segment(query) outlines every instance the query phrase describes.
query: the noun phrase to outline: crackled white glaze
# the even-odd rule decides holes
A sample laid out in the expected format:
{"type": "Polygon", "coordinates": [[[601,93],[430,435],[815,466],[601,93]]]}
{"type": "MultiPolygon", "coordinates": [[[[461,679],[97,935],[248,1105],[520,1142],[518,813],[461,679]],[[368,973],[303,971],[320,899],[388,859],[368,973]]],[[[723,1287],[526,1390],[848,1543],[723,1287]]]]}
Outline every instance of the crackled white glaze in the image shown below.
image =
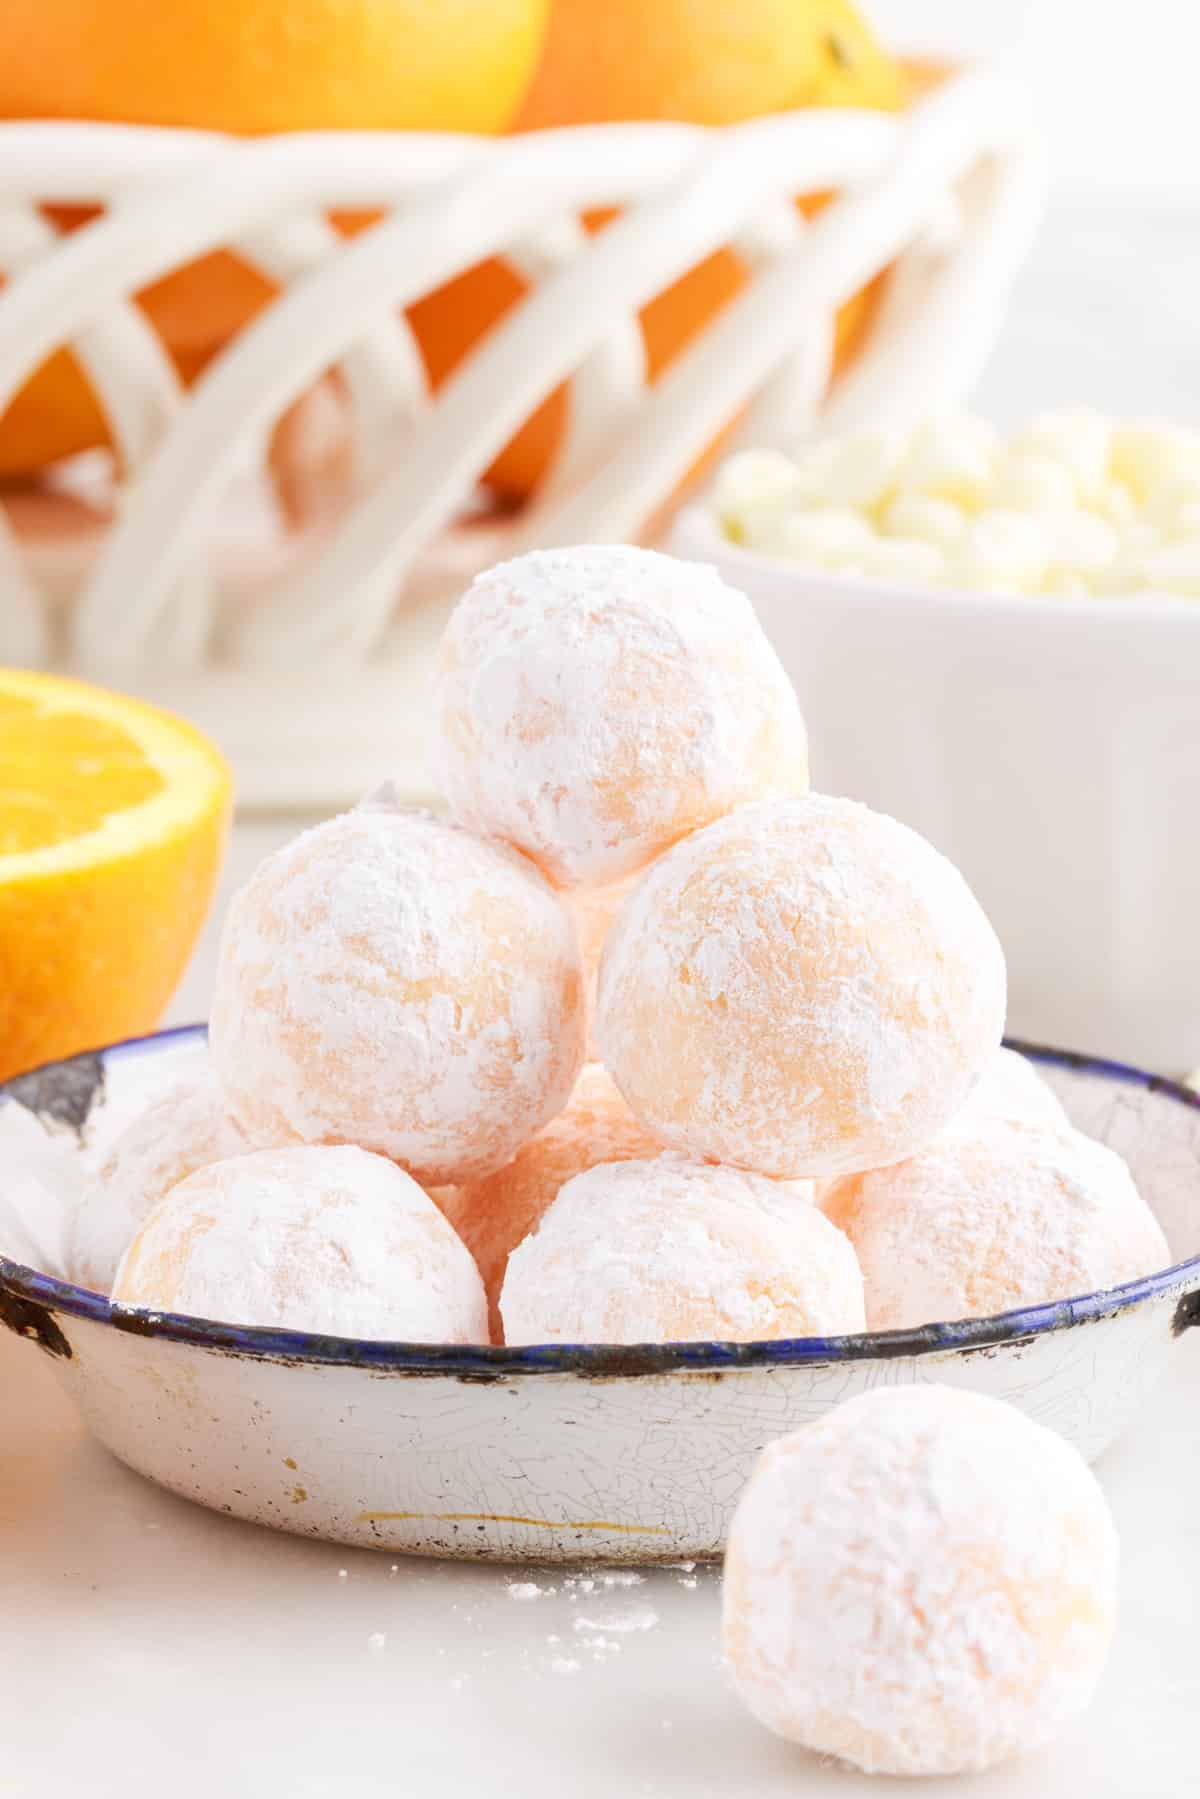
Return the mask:
{"type": "MultiPolygon", "coordinates": [[[[497,1371],[494,1379],[385,1365],[336,1365],[168,1340],[152,1326],[134,1335],[59,1309],[48,1316],[55,1368],[98,1437],[122,1460],[179,1494],[241,1517],[306,1534],[389,1551],[516,1560],[652,1561],[719,1554],[734,1505],[763,1446],[858,1393],[898,1384],[937,1382],[1005,1398],[1094,1458],[1140,1413],[1162,1370],[1178,1329],[1195,1316],[1200,1270],[1186,1268],[1138,1303],[1074,1324],[975,1349],[936,1347],[822,1359],[632,1373],[618,1359],[596,1373],[497,1371]]],[[[1076,1125],[1119,1151],[1161,1221],[1176,1261],[1200,1253],[1200,1111],[1135,1080],[1051,1065],[1043,1071],[1076,1125]]],[[[109,1056],[108,1088],[115,1105],[142,1079],[147,1050],[109,1056]]],[[[41,1315],[14,1305],[9,1322],[20,1331],[35,1329],[41,1315]]]]}

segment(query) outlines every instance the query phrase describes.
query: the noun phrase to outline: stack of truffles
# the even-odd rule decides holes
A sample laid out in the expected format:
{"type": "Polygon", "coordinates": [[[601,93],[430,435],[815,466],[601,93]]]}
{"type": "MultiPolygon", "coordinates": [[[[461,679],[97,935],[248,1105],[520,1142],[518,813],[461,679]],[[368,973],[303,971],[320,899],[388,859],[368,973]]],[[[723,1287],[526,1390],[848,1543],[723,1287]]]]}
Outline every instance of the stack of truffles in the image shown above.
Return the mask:
{"type": "Polygon", "coordinates": [[[126,1306],[349,1336],[459,1344],[795,1338],[952,1320],[1116,1285],[1169,1261],[1162,1233],[1119,1157],[1074,1131],[1030,1067],[1000,1047],[1005,1005],[1004,957],[988,921],[958,871],[912,830],[851,801],[809,793],[806,734],[795,696],[747,601],[712,570],[625,546],[530,553],[479,576],[453,614],[441,649],[432,759],[449,818],[376,800],[307,832],[262,865],[228,911],[211,1023],[209,1068],[159,1097],[114,1145],[75,1219],[71,1274],[126,1306]]]}

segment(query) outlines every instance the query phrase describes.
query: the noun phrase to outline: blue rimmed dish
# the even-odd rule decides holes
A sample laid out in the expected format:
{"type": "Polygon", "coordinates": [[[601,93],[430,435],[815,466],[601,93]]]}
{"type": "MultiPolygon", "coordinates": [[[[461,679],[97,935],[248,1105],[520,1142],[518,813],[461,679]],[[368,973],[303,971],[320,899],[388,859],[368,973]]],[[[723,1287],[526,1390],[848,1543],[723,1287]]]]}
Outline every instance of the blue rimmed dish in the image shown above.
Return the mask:
{"type": "MultiPolygon", "coordinates": [[[[0,1259],[0,1322],[49,1356],[95,1435],[124,1462],[173,1491],[221,1511],[289,1530],[397,1552],[519,1559],[654,1560],[719,1554],[730,1510],[762,1444],[872,1385],[927,1379],[968,1386],[1011,1400],[1095,1457],[1118,1435],[1159,1377],[1174,1338],[1200,1319],[1200,1095],[1127,1066],[1017,1043],[1038,1065],[1076,1123],[1126,1156],[1178,1259],[1171,1267],[1119,1288],[1002,1315],[895,1332],[777,1342],[485,1348],[359,1341],[114,1311],[106,1298],[13,1260],[0,1259]]],[[[0,1103],[25,1106],[82,1155],[116,1098],[200,1049],[199,1026],[54,1064],[0,1088],[0,1103]]]]}

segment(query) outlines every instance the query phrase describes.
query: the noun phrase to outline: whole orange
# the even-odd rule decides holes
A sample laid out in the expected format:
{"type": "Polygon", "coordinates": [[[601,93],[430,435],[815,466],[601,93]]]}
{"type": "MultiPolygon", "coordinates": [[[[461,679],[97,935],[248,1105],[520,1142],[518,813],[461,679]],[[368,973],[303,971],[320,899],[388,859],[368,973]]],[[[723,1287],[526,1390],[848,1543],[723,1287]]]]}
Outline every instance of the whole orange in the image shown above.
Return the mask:
{"type": "MultiPolygon", "coordinates": [[[[153,0],[5,0],[0,15],[0,118],[64,118],[204,128],[245,134],[324,129],[405,129],[494,133],[506,127],[525,93],[545,38],[548,0],[153,0]]],[[[219,253],[174,273],[138,297],[186,380],[194,379],[211,356],[271,296],[272,288],[231,255],[219,253]]],[[[58,458],[108,441],[107,423],[76,361],[65,351],[39,369],[0,421],[0,478],[30,474],[58,458]]],[[[59,222],[75,225],[90,215],[59,212],[59,222]]]]}
{"type": "Polygon", "coordinates": [[[718,125],[805,106],[862,106],[894,110],[903,103],[905,91],[901,69],[881,48],[850,0],[652,0],[553,0],[545,51],[516,123],[516,129],[631,119],[664,119],[718,125]]]}
{"type": "Polygon", "coordinates": [[[0,65],[0,117],[63,118],[199,127],[241,134],[316,129],[398,129],[494,132],[506,127],[523,97],[544,40],[547,0],[154,0],[5,0],[0,65]]]}
{"type": "MultiPolygon", "coordinates": [[[[882,50],[848,0],[625,0],[553,0],[545,52],[514,128],[529,129],[602,121],[670,119],[717,125],[809,104],[898,109],[908,97],[907,71],[882,50]]],[[[463,273],[412,308],[409,315],[435,385],[447,377],[480,338],[527,290],[510,267],[493,259],[463,273]]],[[[744,264],[727,249],[709,257],[654,299],[641,313],[649,376],[654,379],[740,290],[748,277],[744,264]]],[[[547,398],[500,454],[485,477],[494,490],[515,501],[529,495],[553,456],[566,426],[568,395],[560,388],[547,398]]],[[[851,359],[869,324],[877,287],[873,284],[847,301],[837,320],[836,367],[851,359]]],[[[797,203],[811,215],[824,201],[811,195],[797,203]]]]}

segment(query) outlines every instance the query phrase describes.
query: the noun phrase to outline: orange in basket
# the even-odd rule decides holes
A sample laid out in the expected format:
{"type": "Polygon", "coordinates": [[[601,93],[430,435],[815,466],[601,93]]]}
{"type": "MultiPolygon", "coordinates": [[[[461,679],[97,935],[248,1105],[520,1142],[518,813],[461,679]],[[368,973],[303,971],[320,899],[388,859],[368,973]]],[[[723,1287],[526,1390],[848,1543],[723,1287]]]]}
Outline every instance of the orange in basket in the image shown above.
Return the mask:
{"type": "MultiPolygon", "coordinates": [[[[544,53],[526,93],[544,21],[544,0],[457,0],[453,32],[472,45],[462,94],[440,109],[400,80],[384,56],[349,101],[334,74],[377,24],[382,0],[354,0],[339,63],[326,70],[299,40],[296,5],[270,0],[207,9],[192,0],[207,44],[224,41],[246,54],[274,19],[272,94],[210,90],[206,61],[190,72],[177,70],[151,104],[141,93],[138,59],[131,73],[93,61],[93,87],[60,86],[31,67],[0,73],[0,115],[75,110],[85,117],[147,119],[245,131],[386,124],[444,129],[497,129],[514,115],[517,129],[628,119],[678,119],[717,125],[796,106],[831,105],[899,109],[924,82],[883,51],[848,0],[661,0],[552,0],[544,53]],[[503,73],[498,96],[472,99],[474,70],[491,58],[503,73]],[[488,22],[475,32],[468,15],[488,22]]],[[[173,273],[139,297],[187,383],[270,300],[274,288],[233,256],[220,252],[173,273]]],[[[68,352],[60,352],[31,380],[0,421],[0,479],[26,475],[59,458],[108,441],[108,426],[85,378],[68,352]]],[[[507,263],[490,258],[419,300],[408,313],[433,383],[438,387],[527,289],[507,263]]],[[[749,271],[731,250],[712,255],[655,298],[641,313],[649,376],[654,379],[743,287],[749,271]]],[[[521,500],[533,490],[552,460],[566,427],[567,392],[559,387],[535,410],[484,477],[506,499],[521,500]]],[[[869,329],[879,283],[873,283],[846,302],[837,319],[835,368],[848,364],[869,329]]],[[[79,0],[14,0],[39,21],[40,42],[66,14],[90,12],[79,0]]],[[[332,0],[308,0],[303,11],[331,28],[332,0]]],[[[369,215],[344,215],[338,222],[350,234],[371,222],[369,215]]],[[[53,216],[68,227],[90,215],[59,209],[53,216]]],[[[810,195],[797,203],[810,216],[828,197],[810,195]]],[[[589,217],[588,229],[600,229],[613,215],[589,217]]]]}
{"type": "MultiPolygon", "coordinates": [[[[896,110],[907,101],[906,70],[879,48],[868,27],[845,0],[679,0],[554,0],[545,54],[515,125],[518,130],[620,120],[677,120],[717,126],[792,107],[838,105],[896,110]]],[[[508,265],[492,260],[464,273],[418,303],[409,314],[435,385],[447,376],[481,337],[527,290],[508,265]]],[[[730,251],[720,251],[654,298],[641,314],[649,376],[654,379],[740,290],[748,277],[745,265],[730,251]]],[[[550,463],[565,430],[567,395],[560,388],[544,402],[501,453],[485,478],[495,490],[515,500],[528,495],[550,463]]],[[[868,328],[877,290],[874,283],[845,304],[837,320],[836,367],[849,362],[868,328]]],[[[812,196],[798,203],[811,216],[826,196],[812,196]]],[[[587,222],[596,229],[612,215],[601,215],[587,222]]]]}
{"type": "MultiPolygon", "coordinates": [[[[243,134],[324,129],[397,129],[496,132],[508,125],[527,88],[545,37],[548,0],[232,0],[172,0],[168,8],[133,0],[4,0],[0,22],[0,119],[61,118],[203,128],[243,134]]],[[[187,383],[272,295],[273,287],[229,254],[203,258],[148,289],[140,301],[187,383]]],[[[62,351],[39,370],[0,421],[0,479],[28,475],[65,456],[109,442],[108,424],[77,362],[62,351]]],[[[78,224],[93,214],[79,208],[52,212],[58,224],[78,224]]]]}
{"type": "Polygon", "coordinates": [[[140,702],[57,677],[0,668],[0,1080],[33,1065],[153,1029],[172,994],[210,907],[227,828],[231,793],[230,775],[218,751],[192,726],[140,702]]]}

